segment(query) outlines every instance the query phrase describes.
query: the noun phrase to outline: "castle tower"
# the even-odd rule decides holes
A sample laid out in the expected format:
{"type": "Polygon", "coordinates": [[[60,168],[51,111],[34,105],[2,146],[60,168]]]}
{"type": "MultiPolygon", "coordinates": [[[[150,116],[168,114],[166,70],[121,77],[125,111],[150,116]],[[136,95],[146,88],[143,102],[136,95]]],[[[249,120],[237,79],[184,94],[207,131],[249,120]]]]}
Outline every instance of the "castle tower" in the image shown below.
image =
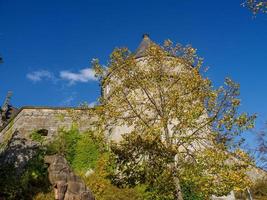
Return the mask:
{"type": "MultiPolygon", "coordinates": [[[[146,56],[146,52],[152,44],[154,44],[149,37],[149,35],[148,34],[144,34],[142,38],[142,40],[139,45],[135,53],[135,56],[136,60],[141,60],[146,56]]],[[[107,83],[102,85],[102,94],[104,98],[108,98],[110,93],[112,89],[111,86],[107,83]]],[[[112,77],[112,76],[111,72],[110,74],[107,74],[107,77],[112,77]]]]}
{"type": "Polygon", "coordinates": [[[148,34],[144,34],[143,37],[143,38],[136,51],[135,55],[136,59],[143,57],[147,56],[146,55],[146,50],[153,44],[154,44],[151,40],[148,34]]]}
{"type": "MultiPolygon", "coordinates": [[[[126,73],[132,73],[137,77],[142,77],[145,73],[148,77],[153,74],[153,64],[151,64],[150,58],[149,54],[154,45],[154,47],[162,49],[150,39],[148,34],[144,34],[142,40],[134,54],[129,56],[133,56],[132,65],[128,65],[124,70],[126,70],[126,73]]],[[[106,76],[102,86],[102,91],[103,99],[107,102],[114,97],[113,92],[118,85],[125,84],[123,75],[119,73],[121,69],[119,66],[114,70],[110,70],[106,76]]],[[[165,75],[171,77],[175,74],[177,75],[182,71],[188,72],[192,69],[191,65],[186,65],[181,58],[168,54],[164,55],[161,65],[165,75]]],[[[110,127],[108,135],[110,135],[111,139],[116,140],[116,141],[120,140],[122,134],[129,132],[133,130],[132,126],[123,125],[118,122],[118,124],[110,127]]],[[[138,102],[144,102],[148,99],[147,95],[140,88],[136,89],[132,89],[132,85],[124,85],[123,87],[129,98],[134,99],[138,102]],[[133,92],[130,94],[129,92],[133,92]]],[[[151,96],[158,101],[159,97],[156,93],[156,96],[151,90],[151,96]]],[[[145,115],[150,116],[154,115],[153,111],[145,111],[145,115]]],[[[122,111],[126,117],[130,113],[127,111],[122,111]]],[[[142,109],[142,106],[140,106],[136,109],[142,109]]],[[[165,85],[161,87],[166,87],[165,85]]],[[[151,83],[150,81],[147,82],[151,83]]]]}

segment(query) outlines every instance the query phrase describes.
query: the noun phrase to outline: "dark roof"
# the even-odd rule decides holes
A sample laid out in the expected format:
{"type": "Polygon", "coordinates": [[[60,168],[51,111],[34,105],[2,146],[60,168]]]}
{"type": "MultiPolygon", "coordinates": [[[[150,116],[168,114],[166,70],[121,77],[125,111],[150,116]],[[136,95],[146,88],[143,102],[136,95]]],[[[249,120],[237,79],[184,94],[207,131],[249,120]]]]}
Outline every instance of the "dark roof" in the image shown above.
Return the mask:
{"type": "Polygon", "coordinates": [[[135,58],[138,58],[146,56],[146,50],[152,45],[150,44],[154,44],[149,37],[149,35],[148,34],[144,34],[143,37],[143,38],[139,46],[136,51],[135,56],[135,58]]]}

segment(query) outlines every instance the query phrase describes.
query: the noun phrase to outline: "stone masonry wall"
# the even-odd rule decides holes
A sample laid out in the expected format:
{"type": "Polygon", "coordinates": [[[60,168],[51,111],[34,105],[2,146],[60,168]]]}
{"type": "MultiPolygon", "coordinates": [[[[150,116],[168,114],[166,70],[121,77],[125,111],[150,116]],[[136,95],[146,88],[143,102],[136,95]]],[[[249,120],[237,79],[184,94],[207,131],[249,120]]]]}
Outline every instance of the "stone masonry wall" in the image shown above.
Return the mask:
{"type": "Polygon", "coordinates": [[[14,132],[18,131],[22,137],[23,135],[26,139],[33,131],[41,130],[39,129],[45,129],[49,131],[47,137],[53,137],[57,132],[59,128],[64,128],[69,129],[74,122],[76,122],[80,131],[83,131],[90,128],[90,122],[93,120],[88,113],[89,109],[81,109],[61,108],[39,107],[23,107],[16,116],[12,119],[10,123],[1,130],[0,131],[0,144],[2,144],[10,138],[14,132]]]}

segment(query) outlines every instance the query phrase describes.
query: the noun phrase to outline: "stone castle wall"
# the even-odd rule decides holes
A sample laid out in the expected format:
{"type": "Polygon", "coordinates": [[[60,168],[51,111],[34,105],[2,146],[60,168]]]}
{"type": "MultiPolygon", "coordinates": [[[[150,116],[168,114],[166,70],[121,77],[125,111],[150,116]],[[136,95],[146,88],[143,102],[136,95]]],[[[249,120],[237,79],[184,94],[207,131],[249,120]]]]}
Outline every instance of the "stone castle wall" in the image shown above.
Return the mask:
{"type": "Polygon", "coordinates": [[[4,127],[0,131],[0,144],[2,144],[10,138],[14,132],[19,132],[20,135],[26,138],[28,138],[31,133],[40,129],[44,129],[48,131],[47,137],[53,137],[57,133],[58,129],[63,128],[69,129],[75,121],[76,125],[77,124],[80,131],[84,131],[90,127],[90,122],[92,119],[88,113],[92,109],[82,109],[62,108],[40,107],[23,107],[13,119],[4,127]]]}

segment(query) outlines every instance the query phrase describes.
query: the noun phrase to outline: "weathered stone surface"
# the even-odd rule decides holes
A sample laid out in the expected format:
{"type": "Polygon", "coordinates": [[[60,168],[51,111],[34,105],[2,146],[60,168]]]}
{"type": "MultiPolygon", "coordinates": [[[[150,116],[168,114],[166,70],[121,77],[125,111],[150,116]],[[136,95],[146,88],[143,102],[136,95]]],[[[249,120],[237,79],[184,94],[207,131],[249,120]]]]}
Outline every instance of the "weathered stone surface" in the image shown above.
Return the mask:
{"type": "Polygon", "coordinates": [[[47,138],[53,138],[57,133],[60,128],[64,128],[69,129],[75,121],[78,125],[79,131],[84,131],[91,127],[90,123],[92,120],[92,116],[88,114],[89,109],[81,109],[59,108],[54,108],[32,107],[25,107],[21,108],[17,115],[6,125],[0,129],[0,152],[5,150],[1,147],[6,146],[7,142],[11,139],[12,135],[17,131],[25,138],[29,139],[30,134],[34,131],[37,131],[41,129],[44,129],[48,131],[47,138]]]}
{"type": "Polygon", "coordinates": [[[54,186],[55,196],[57,196],[59,200],[93,200],[95,199],[92,193],[91,192],[82,181],[81,178],[74,174],[70,168],[66,160],[63,156],[57,155],[53,155],[51,156],[45,156],[45,163],[49,164],[48,172],[49,176],[49,180],[52,185],[54,186]]]}
{"type": "Polygon", "coordinates": [[[0,154],[0,160],[1,166],[8,165],[14,166],[16,170],[17,171],[13,172],[19,175],[23,171],[29,160],[31,160],[36,154],[39,148],[39,147],[38,143],[26,139],[22,136],[20,132],[16,131],[15,132],[10,139],[7,144],[4,151],[0,154]]]}

